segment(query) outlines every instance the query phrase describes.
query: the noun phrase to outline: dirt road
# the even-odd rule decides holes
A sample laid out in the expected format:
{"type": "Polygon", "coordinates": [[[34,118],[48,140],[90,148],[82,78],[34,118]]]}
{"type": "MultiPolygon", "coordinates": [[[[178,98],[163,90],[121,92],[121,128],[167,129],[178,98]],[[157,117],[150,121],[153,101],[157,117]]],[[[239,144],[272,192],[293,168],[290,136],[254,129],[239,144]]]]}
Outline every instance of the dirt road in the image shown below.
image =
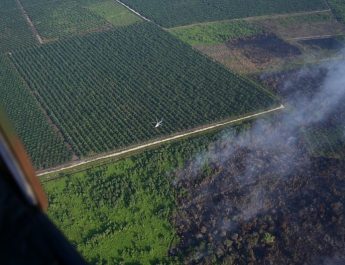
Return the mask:
{"type": "Polygon", "coordinates": [[[135,14],[144,20],[149,22],[153,22],[136,11],[125,4],[118,0],[115,0],[115,1],[123,6],[133,13],[135,14]]]}
{"type": "Polygon", "coordinates": [[[30,27],[31,30],[34,36],[37,40],[39,44],[43,44],[43,41],[37,30],[31,20],[24,8],[19,0],[16,0],[16,2],[22,13],[22,14],[30,27]]]}
{"type": "Polygon", "coordinates": [[[129,154],[135,151],[141,151],[147,148],[174,140],[180,139],[185,137],[194,135],[202,132],[206,132],[211,130],[238,122],[247,120],[268,114],[286,108],[282,105],[275,108],[250,115],[240,118],[219,123],[214,124],[206,127],[200,128],[184,133],[169,137],[131,148],[121,151],[108,154],[101,156],[89,158],[72,163],[67,164],[60,166],[56,168],[50,169],[43,171],[37,172],[39,177],[46,174],[57,173],[65,170],[75,168],[82,165],[93,162],[109,158],[113,158],[129,154]]]}
{"type": "Polygon", "coordinates": [[[294,41],[303,40],[312,40],[328,38],[343,36],[345,35],[345,34],[333,34],[329,35],[323,35],[307,36],[301,37],[289,38],[286,40],[296,40],[294,41]]]}

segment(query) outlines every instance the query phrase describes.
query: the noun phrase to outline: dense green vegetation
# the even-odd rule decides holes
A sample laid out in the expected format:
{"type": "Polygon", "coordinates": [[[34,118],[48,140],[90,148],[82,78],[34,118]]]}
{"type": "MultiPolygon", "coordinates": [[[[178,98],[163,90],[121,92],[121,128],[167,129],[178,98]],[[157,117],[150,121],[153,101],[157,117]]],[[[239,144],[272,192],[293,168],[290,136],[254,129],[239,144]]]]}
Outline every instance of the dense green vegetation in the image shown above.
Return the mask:
{"type": "Polygon", "coordinates": [[[15,49],[24,47],[35,44],[35,40],[26,21],[21,13],[20,9],[16,6],[15,1],[6,1],[0,3],[0,53],[7,52],[15,49]]]}
{"type": "Polygon", "coordinates": [[[72,147],[75,153],[82,156],[112,150],[213,122],[270,108],[276,103],[276,99],[252,82],[230,72],[221,66],[212,62],[169,34],[148,23],[141,23],[111,31],[92,34],[82,38],[78,37],[45,45],[41,47],[13,53],[12,60],[33,91],[38,94],[42,104],[55,124],[60,128],[66,140],[72,147]],[[160,128],[154,128],[155,118],[164,118],[164,125],[160,128]]]}
{"type": "Polygon", "coordinates": [[[22,139],[27,150],[31,157],[36,168],[43,168],[53,166],[57,164],[65,162],[71,158],[71,154],[66,148],[61,137],[58,136],[52,129],[34,97],[30,93],[28,89],[25,85],[8,59],[0,55],[0,105],[6,112],[13,124],[17,132],[22,139]]]}
{"type": "Polygon", "coordinates": [[[86,8],[82,7],[78,2],[66,0],[56,1],[34,0],[21,0],[22,4],[32,20],[32,21],[39,33],[45,40],[49,40],[58,38],[92,31],[96,31],[107,26],[108,22],[100,16],[96,15],[86,8]]]}
{"type": "Polygon", "coordinates": [[[328,2],[337,19],[342,22],[345,23],[345,2],[342,0],[328,0],[328,2]]]}
{"type": "Polygon", "coordinates": [[[225,41],[242,37],[247,37],[262,33],[263,30],[251,23],[244,21],[237,21],[229,22],[223,21],[225,22],[218,22],[199,24],[188,26],[179,27],[171,29],[170,32],[178,38],[187,43],[191,45],[211,45],[224,43],[225,41]]]}
{"type": "Polygon", "coordinates": [[[44,185],[49,197],[50,206],[48,211],[49,215],[57,225],[77,247],[89,262],[93,264],[168,264],[173,261],[167,258],[169,247],[179,242],[173,228],[169,221],[175,207],[175,192],[172,183],[173,178],[170,173],[184,166],[184,162],[196,153],[205,150],[210,140],[215,139],[217,135],[206,136],[167,145],[108,165],[91,168],[83,172],[65,175],[55,180],[47,182],[44,185]]]}
{"type": "Polygon", "coordinates": [[[123,0],[123,2],[152,20],[157,23],[165,27],[170,27],[182,25],[186,25],[198,22],[213,21],[228,19],[265,15],[277,13],[284,13],[313,10],[326,9],[327,7],[323,0],[243,0],[234,0],[230,1],[226,0],[209,1],[195,0],[137,0],[123,0]]]}
{"type": "Polygon", "coordinates": [[[102,17],[112,24],[114,26],[124,26],[133,24],[142,21],[140,18],[118,3],[112,0],[105,0],[103,1],[96,1],[98,2],[93,1],[93,3],[89,3],[86,5],[88,9],[92,11],[96,14],[102,17]]]}

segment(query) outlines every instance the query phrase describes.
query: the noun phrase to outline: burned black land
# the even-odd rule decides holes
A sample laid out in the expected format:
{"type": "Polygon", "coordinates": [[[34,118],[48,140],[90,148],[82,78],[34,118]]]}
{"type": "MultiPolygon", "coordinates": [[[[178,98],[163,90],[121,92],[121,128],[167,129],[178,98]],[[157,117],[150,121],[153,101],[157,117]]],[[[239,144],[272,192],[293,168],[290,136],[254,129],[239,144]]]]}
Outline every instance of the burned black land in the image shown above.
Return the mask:
{"type": "MultiPolygon", "coordinates": [[[[185,263],[192,264],[313,264],[322,261],[323,257],[333,255],[344,250],[345,228],[344,210],[345,196],[345,165],[339,161],[322,159],[311,161],[304,155],[295,156],[287,155],[286,160],[294,159],[292,171],[290,160],[285,165],[282,156],[260,148],[256,149],[241,148],[239,147],[226,162],[210,164],[209,174],[201,175],[196,179],[190,178],[189,171],[185,171],[177,185],[186,195],[181,195],[178,200],[179,209],[174,218],[175,225],[182,240],[174,252],[183,253],[185,263]],[[249,172],[246,164],[249,160],[252,164],[249,172]]],[[[285,150],[289,146],[283,146],[279,151],[285,150]]],[[[220,146],[216,148],[228,148],[225,146],[220,146]]]]}
{"type": "Polygon", "coordinates": [[[235,40],[227,42],[226,45],[229,49],[237,49],[242,50],[244,55],[252,62],[258,64],[263,64],[268,62],[275,58],[284,58],[297,56],[301,54],[301,51],[296,47],[286,42],[275,35],[270,33],[262,34],[250,37],[242,38],[235,40]]]}
{"type": "Polygon", "coordinates": [[[179,255],[185,264],[308,264],[312,265],[345,264],[345,160],[311,156],[306,143],[304,129],[317,125],[339,122],[343,118],[342,108],[345,92],[344,63],[338,62],[333,65],[322,66],[317,68],[262,77],[267,83],[271,83],[282,97],[288,110],[267,119],[253,122],[248,129],[230,130],[222,135],[218,141],[211,144],[206,152],[200,153],[182,169],[176,172],[175,185],[178,191],[177,208],[172,220],[180,238],[179,244],[169,252],[173,255],[179,255]]]}

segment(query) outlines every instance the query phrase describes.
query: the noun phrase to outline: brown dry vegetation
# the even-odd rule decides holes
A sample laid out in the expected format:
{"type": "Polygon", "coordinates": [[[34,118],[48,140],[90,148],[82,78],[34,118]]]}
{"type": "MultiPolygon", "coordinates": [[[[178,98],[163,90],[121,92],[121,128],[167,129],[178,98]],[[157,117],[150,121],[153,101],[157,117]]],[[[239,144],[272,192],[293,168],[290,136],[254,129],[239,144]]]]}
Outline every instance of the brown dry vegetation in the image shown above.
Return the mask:
{"type": "Polygon", "coordinates": [[[308,22],[302,23],[284,23],[283,25],[279,23],[274,19],[267,19],[263,20],[260,20],[256,22],[268,31],[272,32],[277,35],[284,39],[291,39],[295,38],[315,36],[345,34],[345,26],[334,19],[330,19],[329,21],[325,21],[309,23],[308,22]]]}

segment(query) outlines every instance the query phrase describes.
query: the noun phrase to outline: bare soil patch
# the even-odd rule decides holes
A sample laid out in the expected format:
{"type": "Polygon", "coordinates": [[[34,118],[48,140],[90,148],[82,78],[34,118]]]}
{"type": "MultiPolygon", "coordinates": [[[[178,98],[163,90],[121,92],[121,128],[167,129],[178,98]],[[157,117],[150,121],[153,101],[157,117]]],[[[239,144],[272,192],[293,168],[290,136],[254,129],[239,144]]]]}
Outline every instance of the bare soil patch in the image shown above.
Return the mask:
{"type": "Polygon", "coordinates": [[[251,73],[258,72],[270,69],[274,69],[284,64],[286,60],[301,55],[300,49],[286,42],[274,35],[267,33],[268,34],[257,35],[257,36],[230,41],[224,44],[208,46],[196,46],[195,48],[231,69],[239,73],[251,73]]]}
{"type": "Polygon", "coordinates": [[[275,35],[269,33],[263,34],[252,37],[247,38],[243,38],[236,40],[227,42],[226,45],[229,49],[237,49],[241,50],[244,55],[252,62],[256,64],[264,64],[269,62],[276,58],[281,59],[288,57],[294,57],[302,54],[301,53],[300,50],[296,47],[286,42],[275,35]]]}
{"type": "Polygon", "coordinates": [[[334,19],[329,21],[313,22],[291,23],[282,24],[278,23],[275,19],[269,19],[257,21],[258,24],[264,27],[267,31],[272,32],[284,39],[292,39],[294,38],[305,37],[323,35],[336,35],[341,34],[345,32],[345,26],[334,19]]]}

